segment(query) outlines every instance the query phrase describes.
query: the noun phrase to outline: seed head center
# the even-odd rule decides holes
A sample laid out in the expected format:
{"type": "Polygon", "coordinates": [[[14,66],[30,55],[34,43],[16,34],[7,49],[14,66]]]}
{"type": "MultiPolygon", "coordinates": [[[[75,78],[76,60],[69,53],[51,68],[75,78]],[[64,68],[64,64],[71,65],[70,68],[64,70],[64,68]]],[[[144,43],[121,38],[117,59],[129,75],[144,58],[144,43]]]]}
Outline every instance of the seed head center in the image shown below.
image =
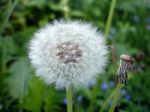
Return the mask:
{"type": "Polygon", "coordinates": [[[78,43],[68,42],[62,42],[64,43],[60,43],[57,47],[57,52],[56,56],[58,57],[58,60],[66,64],[71,63],[78,63],[82,55],[82,50],[80,48],[78,43]]]}

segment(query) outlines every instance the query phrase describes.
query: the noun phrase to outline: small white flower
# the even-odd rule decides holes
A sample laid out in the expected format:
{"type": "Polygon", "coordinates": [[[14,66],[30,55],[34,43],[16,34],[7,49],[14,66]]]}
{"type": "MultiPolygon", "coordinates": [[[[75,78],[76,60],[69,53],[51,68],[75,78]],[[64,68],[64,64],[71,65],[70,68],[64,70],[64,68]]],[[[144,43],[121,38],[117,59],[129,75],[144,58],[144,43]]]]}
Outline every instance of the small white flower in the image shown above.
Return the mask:
{"type": "Polygon", "coordinates": [[[94,79],[98,74],[103,72],[107,61],[107,48],[105,45],[103,36],[99,31],[98,33],[97,29],[86,23],[85,23],[78,21],[70,21],[66,22],[62,21],[56,21],[52,24],[49,24],[45,27],[36,32],[33,38],[30,43],[29,53],[29,57],[31,60],[32,65],[33,65],[36,70],[37,74],[37,76],[41,77],[46,83],[50,84],[54,83],[58,88],[63,88],[68,86],[79,87],[84,86],[82,85],[87,85],[89,81],[94,79]]]}

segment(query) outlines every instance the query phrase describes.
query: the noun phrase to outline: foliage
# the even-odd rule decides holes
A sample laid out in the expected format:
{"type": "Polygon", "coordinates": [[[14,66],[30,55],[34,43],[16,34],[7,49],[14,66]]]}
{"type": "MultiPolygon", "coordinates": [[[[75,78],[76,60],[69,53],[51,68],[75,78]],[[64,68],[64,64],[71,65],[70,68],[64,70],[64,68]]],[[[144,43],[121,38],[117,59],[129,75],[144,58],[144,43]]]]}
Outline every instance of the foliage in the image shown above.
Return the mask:
{"type": "Polygon", "coordinates": [[[6,84],[7,82],[8,89],[12,97],[13,96],[15,98],[20,99],[27,94],[28,83],[31,77],[31,67],[27,65],[29,65],[29,61],[25,58],[19,58],[21,59],[17,61],[10,67],[9,71],[11,75],[6,79],[6,84]]]}
{"type": "MultiPolygon", "coordinates": [[[[41,27],[55,19],[60,19],[65,17],[65,7],[69,7],[69,15],[71,19],[80,19],[91,23],[99,28],[103,33],[104,31],[110,6],[110,0],[70,0],[67,4],[63,4],[63,0],[0,0],[0,70],[0,112],[22,112],[20,111],[28,112],[42,112],[40,111],[49,112],[66,112],[66,98],[63,90],[59,91],[52,86],[45,85],[41,80],[34,76],[34,71],[29,62],[27,57],[28,49],[28,43],[34,32],[40,27],[41,27]]],[[[130,79],[127,86],[122,89],[121,94],[122,94],[117,104],[116,111],[123,112],[148,112],[150,109],[150,82],[149,71],[148,67],[150,63],[150,57],[149,59],[150,51],[150,17],[149,13],[150,9],[150,4],[149,0],[117,0],[117,2],[111,28],[109,37],[107,39],[110,46],[110,62],[106,71],[98,80],[95,86],[83,89],[74,94],[75,103],[74,110],[77,112],[87,112],[93,103],[93,111],[97,112],[102,106],[104,102],[112,92],[115,87],[114,77],[117,69],[120,54],[125,53],[132,55],[136,61],[133,66],[129,75],[130,79]]],[[[110,108],[111,100],[107,107],[110,108]]]]}

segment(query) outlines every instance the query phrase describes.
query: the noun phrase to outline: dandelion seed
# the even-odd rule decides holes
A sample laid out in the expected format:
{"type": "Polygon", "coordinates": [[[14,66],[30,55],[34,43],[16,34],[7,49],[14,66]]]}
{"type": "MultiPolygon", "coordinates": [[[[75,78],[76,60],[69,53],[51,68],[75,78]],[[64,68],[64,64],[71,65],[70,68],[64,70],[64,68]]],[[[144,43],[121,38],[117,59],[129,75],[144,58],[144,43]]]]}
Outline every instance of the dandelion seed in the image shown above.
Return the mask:
{"type": "Polygon", "coordinates": [[[54,21],[54,23],[52,24],[48,24],[46,27],[42,28],[37,32],[35,34],[33,38],[30,43],[29,53],[29,57],[31,60],[32,65],[33,65],[36,70],[37,74],[37,76],[41,77],[47,84],[55,84],[57,88],[62,88],[70,86],[76,87],[80,87],[88,84],[89,81],[94,79],[98,74],[103,72],[106,64],[107,62],[107,48],[104,42],[104,40],[103,35],[90,25],[86,23],[83,23],[79,21],[70,21],[66,22],[62,21],[54,21]]]}

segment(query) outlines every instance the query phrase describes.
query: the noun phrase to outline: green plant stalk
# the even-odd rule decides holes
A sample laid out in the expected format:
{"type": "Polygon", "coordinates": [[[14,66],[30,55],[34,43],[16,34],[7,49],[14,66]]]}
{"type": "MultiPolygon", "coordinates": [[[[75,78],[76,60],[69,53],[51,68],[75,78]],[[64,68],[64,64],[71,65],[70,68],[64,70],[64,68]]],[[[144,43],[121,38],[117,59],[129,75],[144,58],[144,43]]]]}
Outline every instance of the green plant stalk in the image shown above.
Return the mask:
{"type": "MultiPolygon", "coordinates": [[[[105,32],[104,35],[107,40],[108,36],[110,29],[113,16],[116,3],[116,0],[112,0],[110,8],[109,13],[106,24],[105,32]]],[[[103,112],[103,111],[106,107],[108,103],[114,96],[117,90],[116,88],[104,103],[102,106],[102,107],[99,112],[103,112]]]]}
{"type": "Polygon", "coordinates": [[[73,112],[73,106],[72,93],[72,88],[70,87],[66,87],[66,91],[67,103],[67,112],[73,112]]]}
{"type": "MultiPolygon", "coordinates": [[[[73,102],[72,98],[73,100],[72,92],[72,88],[68,86],[67,88],[66,86],[66,90],[67,104],[67,112],[73,112],[73,102]]],[[[69,9],[68,4],[69,0],[61,0],[61,3],[59,3],[63,6],[64,18],[66,20],[70,19],[69,18],[69,9]]]]}
{"type": "MultiPolygon", "coordinates": [[[[107,105],[112,98],[114,101],[114,97],[115,98],[117,93],[121,92],[120,91],[120,90],[123,86],[123,84],[118,84],[114,91],[112,93],[103,104],[102,107],[99,112],[102,112],[106,109],[107,105]],[[118,92],[118,91],[119,91],[119,92],[118,92]]],[[[113,105],[113,102],[112,103],[113,105]]]]}
{"type": "Polygon", "coordinates": [[[110,8],[109,13],[107,20],[105,31],[104,35],[105,35],[106,38],[108,38],[108,36],[110,29],[113,16],[116,3],[116,0],[112,0],[110,8]]]}
{"type": "Polygon", "coordinates": [[[99,112],[103,112],[104,110],[107,106],[107,105],[109,102],[114,96],[116,89],[112,92],[112,93],[103,104],[102,107],[99,112]]]}
{"type": "Polygon", "coordinates": [[[123,86],[123,84],[117,84],[116,90],[114,94],[114,98],[113,98],[111,107],[109,111],[110,112],[114,112],[117,102],[120,96],[120,91],[123,86]]]}

